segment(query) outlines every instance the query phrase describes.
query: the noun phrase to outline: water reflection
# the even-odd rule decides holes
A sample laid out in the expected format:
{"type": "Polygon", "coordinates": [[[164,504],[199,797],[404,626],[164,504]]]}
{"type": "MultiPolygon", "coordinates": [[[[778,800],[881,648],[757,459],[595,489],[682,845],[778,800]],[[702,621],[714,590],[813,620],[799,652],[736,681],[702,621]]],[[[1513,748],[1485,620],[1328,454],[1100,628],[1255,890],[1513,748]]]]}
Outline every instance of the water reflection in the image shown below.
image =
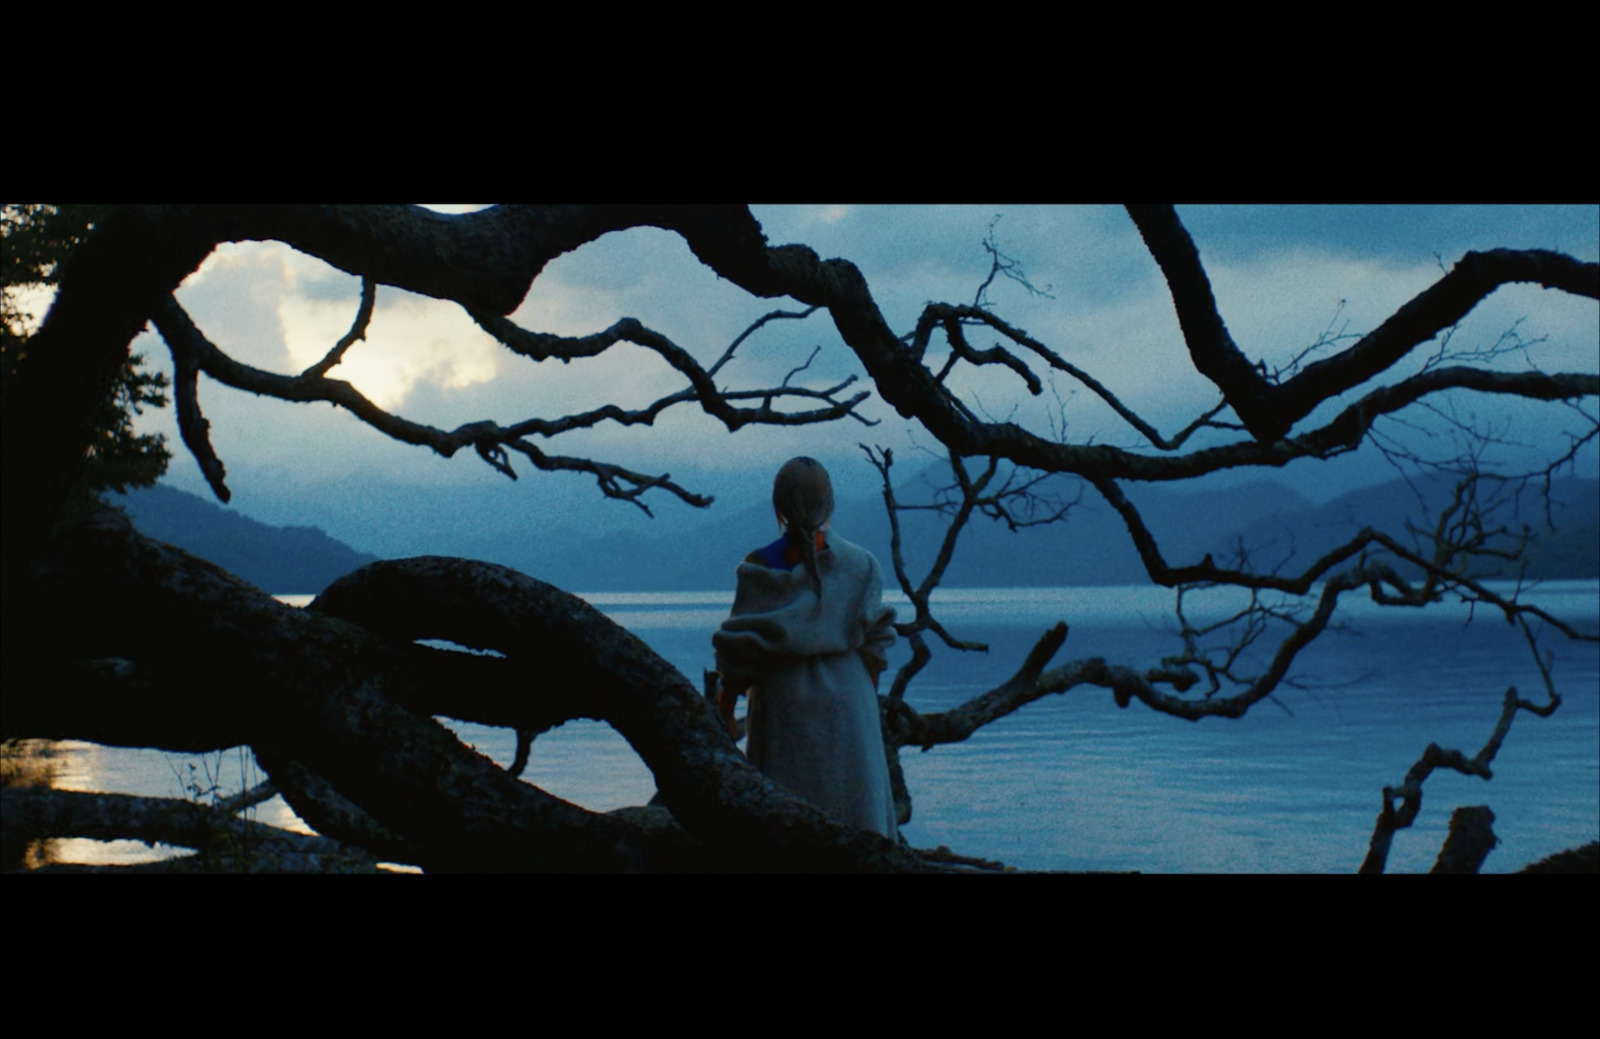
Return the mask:
{"type": "MultiPolygon", "coordinates": [[[[1239,722],[1181,723],[1137,707],[1118,711],[1098,689],[1051,697],[982,730],[965,743],[901,757],[917,811],[906,837],[920,846],[942,845],[1032,868],[1256,871],[1355,870],[1385,785],[1396,783],[1429,741],[1475,753],[1492,728],[1507,683],[1534,695],[1541,682],[1518,632],[1485,613],[1467,628],[1468,609],[1454,604],[1426,611],[1384,609],[1350,594],[1340,608],[1354,632],[1317,641],[1297,664],[1296,676],[1321,687],[1283,692],[1292,715],[1263,704],[1239,722]]],[[[1436,773],[1416,828],[1397,838],[1390,869],[1422,872],[1432,864],[1453,804],[1490,803],[1504,844],[1485,864],[1490,872],[1514,868],[1592,837],[1600,815],[1600,655],[1593,646],[1552,639],[1557,681],[1568,701],[1550,720],[1520,714],[1496,762],[1494,782],[1436,773]]],[[[911,700],[922,711],[950,706],[1004,678],[1046,626],[1065,619],[1073,629],[1061,659],[1094,655],[1134,663],[1169,653],[1173,592],[1157,588],[942,589],[934,601],[953,634],[990,641],[991,653],[958,655],[937,650],[934,664],[912,685],[911,700]]],[[[195,756],[69,743],[34,748],[28,767],[61,789],[106,790],[182,798],[213,786],[231,794],[253,779],[248,752],[195,756]]],[[[600,812],[649,800],[655,789],[650,773],[621,737],[601,722],[573,721],[537,739],[525,778],[556,795],[600,812]]],[[[610,593],[582,596],[642,638],[694,682],[711,662],[710,636],[732,605],[727,593],[610,593]]],[[[175,853],[135,842],[58,841],[46,851],[65,861],[134,863],[175,853]]],[[[1574,624],[1595,625],[1600,582],[1547,582],[1536,599],[1574,624]]],[[[449,722],[476,749],[504,765],[514,756],[511,731],[449,722]]],[[[1185,607],[1196,624],[1227,616],[1240,604],[1225,593],[1192,596],[1185,607]]],[[[254,809],[261,822],[309,832],[280,797],[254,809]]],[[[312,596],[279,596],[302,607],[312,596]]]]}
{"type": "MultiPolygon", "coordinates": [[[[112,792],[187,800],[209,805],[257,785],[265,779],[248,748],[238,747],[203,755],[183,754],[140,748],[117,748],[79,741],[62,741],[51,744],[53,759],[58,762],[53,789],[88,792],[112,792]]],[[[55,861],[105,865],[130,865],[188,854],[189,849],[134,840],[105,841],[82,838],[54,840],[55,861]]],[[[245,811],[246,818],[299,833],[314,833],[279,795],[245,811]]]]}
{"type": "MultiPolygon", "coordinates": [[[[52,742],[41,740],[9,740],[0,745],[0,788],[51,788],[61,770],[61,757],[52,742]]],[[[35,840],[8,835],[0,827],[0,871],[34,869],[59,859],[61,840],[35,840]]]]}

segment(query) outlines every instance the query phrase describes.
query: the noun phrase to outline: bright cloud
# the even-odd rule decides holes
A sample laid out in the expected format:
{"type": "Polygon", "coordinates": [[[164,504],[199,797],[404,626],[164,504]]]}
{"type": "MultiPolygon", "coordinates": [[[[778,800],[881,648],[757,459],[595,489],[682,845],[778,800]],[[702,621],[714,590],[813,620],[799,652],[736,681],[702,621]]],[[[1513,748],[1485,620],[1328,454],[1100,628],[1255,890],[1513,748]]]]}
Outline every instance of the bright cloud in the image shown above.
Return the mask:
{"type": "MultiPolygon", "coordinates": [[[[328,375],[348,381],[379,406],[389,410],[401,405],[422,381],[444,389],[458,389],[491,380],[496,376],[499,346],[457,306],[381,287],[365,340],[354,343],[328,375]]],[[[268,294],[257,302],[274,309],[288,367],[296,372],[316,363],[349,331],[360,301],[360,281],[312,258],[284,249],[258,262],[278,268],[279,278],[249,282],[252,296],[260,291],[268,294]]]]}
{"type": "MultiPolygon", "coordinates": [[[[446,389],[459,389],[492,380],[498,372],[497,359],[501,348],[458,307],[390,290],[379,290],[377,306],[365,340],[352,345],[329,376],[347,380],[381,408],[392,409],[403,403],[420,381],[446,389]]],[[[301,370],[317,362],[350,329],[359,297],[342,302],[309,299],[290,290],[280,301],[277,311],[291,365],[301,370]]]]}
{"type": "MultiPolygon", "coordinates": [[[[1087,371],[1164,432],[1174,432],[1217,400],[1217,389],[1192,369],[1164,281],[1124,212],[1097,208],[760,206],[756,214],[773,241],[802,241],[860,266],[890,326],[904,332],[928,300],[969,301],[990,264],[980,245],[998,211],[1005,214],[995,229],[1001,248],[1024,263],[1034,284],[1055,286],[1050,300],[1000,278],[989,291],[997,313],[1087,371]]],[[[599,358],[534,364],[496,344],[454,305],[382,289],[367,340],[353,346],[333,375],[349,380],[384,408],[444,428],[483,418],[505,423],[582,411],[610,402],[631,410],[684,387],[684,379],[648,350],[622,343],[599,358]]],[[[1437,235],[1413,235],[1389,213],[1390,224],[1368,236],[1390,246],[1370,249],[1295,226],[1283,234],[1241,233],[1238,241],[1195,232],[1221,311],[1246,355],[1279,366],[1322,334],[1340,306],[1350,332],[1364,333],[1441,275],[1432,255],[1437,235]]],[[[799,310],[793,301],[753,299],[697,261],[680,237],[655,229],[610,234],[551,261],[513,318],[526,329],[565,335],[594,334],[627,315],[666,335],[709,366],[739,331],[770,309],[799,310]]],[[[359,280],[281,246],[248,243],[222,248],[179,293],[201,328],[234,357],[276,371],[296,371],[316,362],[348,330],[360,298],[359,280]]],[[[751,464],[786,453],[854,453],[857,440],[898,445],[910,433],[890,409],[874,399],[862,412],[885,423],[869,430],[855,423],[727,433],[692,405],[681,405],[650,428],[603,425],[546,444],[555,453],[593,455],[643,468],[691,458],[697,464],[751,464]]],[[[1480,305],[1463,325],[1453,346],[1484,345],[1526,314],[1525,337],[1550,336],[1532,355],[1547,370],[1595,370],[1596,312],[1592,302],[1527,286],[1509,286],[1480,305]]],[[[830,385],[862,369],[824,314],[806,322],[772,322],[745,343],[717,381],[730,389],[775,385],[817,345],[823,351],[796,383],[830,385]]],[[[1011,371],[961,365],[950,378],[978,409],[1050,436],[1061,417],[1051,392],[1033,398],[1011,371]]],[[[1139,435],[1072,379],[1058,375],[1070,440],[1136,445],[1139,435]]],[[[371,450],[346,417],[329,414],[327,436],[338,436],[352,458],[371,450]]],[[[207,391],[208,415],[225,430],[233,400],[207,391]]],[[[969,340],[980,349],[999,341],[995,333],[974,331],[969,340]]],[[[266,447],[246,441],[233,448],[241,461],[266,447]]],[[[288,425],[311,421],[274,403],[288,425]]],[[[928,360],[942,360],[943,336],[934,336],[928,360]]],[[[1503,244],[1487,231],[1471,240],[1478,247],[1503,244]]]]}

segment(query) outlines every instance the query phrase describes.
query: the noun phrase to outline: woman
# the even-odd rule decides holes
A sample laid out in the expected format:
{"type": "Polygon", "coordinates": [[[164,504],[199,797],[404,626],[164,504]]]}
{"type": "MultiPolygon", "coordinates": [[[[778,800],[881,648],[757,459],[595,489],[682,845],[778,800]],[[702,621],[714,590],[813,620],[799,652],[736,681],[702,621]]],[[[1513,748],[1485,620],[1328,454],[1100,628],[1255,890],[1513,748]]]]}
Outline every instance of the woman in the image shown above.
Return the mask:
{"type": "Polygon", "coordinates": [[[748,757],[779,785],[815,804],[839,821],[894,838],[896,829],[875,689],[894,635],[894,611],[882,604],[882,572],[872,553],[828,533],[834,498],[827,472],[816,460],[802,456],[785,463],[774,480],[773,503],[783,535],[775,542],[750,554],[738,569],[738,587],[732,613],[712,639],[726,695],[750,691],[748,757]]]}

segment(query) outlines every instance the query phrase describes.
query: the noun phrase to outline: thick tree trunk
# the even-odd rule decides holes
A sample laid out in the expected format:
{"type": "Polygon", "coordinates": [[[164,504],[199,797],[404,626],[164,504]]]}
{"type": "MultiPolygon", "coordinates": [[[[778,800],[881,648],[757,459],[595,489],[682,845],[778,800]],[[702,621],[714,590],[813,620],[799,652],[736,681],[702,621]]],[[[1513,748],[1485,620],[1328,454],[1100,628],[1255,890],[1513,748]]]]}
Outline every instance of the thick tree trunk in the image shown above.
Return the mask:
{"type": "Polygon", "coordinates": [[[432,557],[376,564],[340,580],[309,610],[292,609],[203,561],[149,540],[109,510],[52,538],[6,587],[4,735],[65,738],[193,752],[249,743],[296,807],[340,838],[388,855],[403,853],[428,869],[630,871],[744,869],[916,870],[922,861],[893,842],[839,825],[774,786],[740,755],[697,690],[644,644],[578,598],[503,567],[432,557]],[[537,732],[570,717],[600,718],[618,728],[652,769],[664,802],[687,833],[581,809],[514,778],[433,720],[437,713],[537,732]],[[442,638],[504,652],[503,660],[417,647],[415,638],[442,638]]]}

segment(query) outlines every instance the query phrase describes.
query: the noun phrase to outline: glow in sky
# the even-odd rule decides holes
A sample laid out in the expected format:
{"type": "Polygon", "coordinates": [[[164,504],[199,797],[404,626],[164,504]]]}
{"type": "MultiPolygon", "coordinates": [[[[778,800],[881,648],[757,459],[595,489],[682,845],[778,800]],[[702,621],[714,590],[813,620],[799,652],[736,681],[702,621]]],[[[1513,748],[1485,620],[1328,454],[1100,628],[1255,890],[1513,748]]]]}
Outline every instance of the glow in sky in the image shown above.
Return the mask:
{"type": "MultiPolygon", "coordinates": [[[[1052,298],[1033,296],[1003,279],[989,291],[996,311],[1098,378],[1143,416],[1170,433],[1217,400],[1217,392],[1189,364],[1165,286],[1127,215],[1113,206],[753,206],[772,243],[797,241],[858,264],[891,326],[908,330],[926,301],[970,302],[989,265],[980,244],[995,215],[998,242],[1052,298]]],[[[1545,247],[1594,261],[1600,237],[1597,207],[1444,207],[1179,207],[1208,269],[1224,318],[1247,355],[1277,365],[1309,345],[1336,319],[1353,334],[1369,330],[1470,248],[1545,247]]],[[[652,352],[622,344],[598,359],[534,364],[501,348],[452,304],[384,289],[367,337],[333,372],[391,411],[444,428],[485,418],[505,423],[593,408],[609,401],[633,409],[683,387],[682,379],[652,352]]],[[[756,316],[794,303],[755,299],[713,274],[672,233],[643,228],[606,236],[550,263],[513,318],[526,328],[563,334],[590,334],[628,315],[667,335],[708,365],[756,316]]],[[[223,246],[178,292],[209,338],[241,360],[277,372],[299,371],[319,358],[348,328],[359,301],[359,280],[272,242],[223,246]]],[[[218,452],[240,481],[268,471],[287,481],[335,481],[358,471],[416,483],[497,480],[475,457],[438,458],[425,450],[394,444],[331,407],[257,399],[202,379],[201,396],[218,452]]],[[[855,456],[860,439],[904,448],[913,431],[876,398],[861,410],[883,424],[869,431],[855,422],[793,429],[746,429],[733,436],[699,411],[680,406],[651,429],[610,427],[564,436],[545,446],[560,454],[588,454],[644,471],[682,466],[764,470],[788,455],[855,456]]],[[[1516,323],[1532,350],[1494,362],[1510,370],[1534,364],[1546,371],[1596,371],[1600,328],[1594,302],[1524,285],[1501,289],[1469,315],[1451,345],[1488,345],[1516,323]]],[[[1009,371],[959,368],[951,382],[976,409],[1047,434],[1064,417],[1069,439],[1137,446],[1137,436],[1095,398],[1058,376],[1055,393],[1031,398],[1009,371]]],[[[800,383],[824,386],[863,371],[823,314],[802,322],[776,322],[748,341],[718,382],[739,389],[775,384],[819,345],[823,349],[800,383]]],[[[1476,399],[1462,405],[1515,427],[1516,439],[1548,442],[1563,410],[1476,399]]],[[[141,427],[179,440],[170,408],[144,416],[141,427]]],[[[171,367],[163,344],[149,333],[136,343],[157,368],[171,367]]],[[[194,462],[178,451],[170,481],[197,487],[194,462]]],[[[1425,347],[1387,378],[1390,382],[1423,363],[1425,347]]]]}

